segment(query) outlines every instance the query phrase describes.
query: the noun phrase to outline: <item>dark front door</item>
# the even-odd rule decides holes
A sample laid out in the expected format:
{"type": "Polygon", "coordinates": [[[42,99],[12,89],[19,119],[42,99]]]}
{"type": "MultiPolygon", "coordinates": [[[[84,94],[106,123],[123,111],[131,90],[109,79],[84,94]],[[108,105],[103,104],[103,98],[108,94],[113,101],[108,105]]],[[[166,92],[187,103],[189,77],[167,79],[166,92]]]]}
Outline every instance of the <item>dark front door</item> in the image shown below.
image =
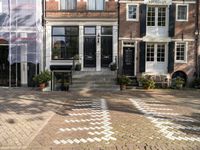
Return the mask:
{"type": "Polygon", "coordinates": [[[112,41],[112,36],[102,36],[101,41],[101,66],[104,67],[108,67],[109,65],[112,61],[112,44],[113,46],[112,41]]]}
{"type": "Polygon", "coordinates": [[[0,86],[9,86],[9,66],[8,55],[9,51],[8,46],[0,46],[0,86]]]}
{"type": "Polygon", "coordinates": [[[135,67],[135,48],[133,47],[124,47],[123,50],[123,68],[124,74],[129,76],[133,76],[136,74],[134,73],[135,67]]]}
{"type": "Polygon", "coordinates": [[[88,36],[84,37],[84,67],[96,67],[96,37],[94,36],[88,36]]]}

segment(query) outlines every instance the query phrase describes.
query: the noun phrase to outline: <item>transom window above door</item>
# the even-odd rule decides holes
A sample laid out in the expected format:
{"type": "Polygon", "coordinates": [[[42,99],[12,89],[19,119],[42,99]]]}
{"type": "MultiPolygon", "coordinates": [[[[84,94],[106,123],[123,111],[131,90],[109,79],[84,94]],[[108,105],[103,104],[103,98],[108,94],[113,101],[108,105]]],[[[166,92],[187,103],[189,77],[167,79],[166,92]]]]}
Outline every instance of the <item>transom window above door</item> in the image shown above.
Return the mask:
{"type": "Polygon", "coordinates": [[[158,26],[163,27],[161,26],[166,26],[166,7],[161,7],[149,6],[147,12],[147,26],[158,26]]]}
{"type": "Polygon", "coordinates": [[[87,10],[97,11],[101,11],[104,10],[105,0],[87,0],[87,10]]]}
{"type": "Polygon", "coordinates": [[[75,10],[76,8],[76,6],[77,0],[60,0],[60,9],[63,10],[75,10]]]}

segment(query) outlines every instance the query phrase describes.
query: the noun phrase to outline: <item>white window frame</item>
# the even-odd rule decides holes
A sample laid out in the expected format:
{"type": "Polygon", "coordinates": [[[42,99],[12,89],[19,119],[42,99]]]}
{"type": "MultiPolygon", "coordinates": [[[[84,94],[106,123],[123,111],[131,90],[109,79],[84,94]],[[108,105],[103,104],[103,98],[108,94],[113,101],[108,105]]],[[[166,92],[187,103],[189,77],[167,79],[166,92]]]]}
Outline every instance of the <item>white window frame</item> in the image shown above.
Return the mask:
{"type": "Polygon", "coordinates": [[[137,4],[127,3],[126,6],[126,20],[129,21],[139,21],[139,5],[137,4]],[[136,6],[136,18],[132,19],[134,18],[129,18],[129,6],[136,6]]]}
{"type": "Polygon", "coordinates": [[[187,63],[188,51],[188,42],[176,42],[175,45],[175,56],[174,54],[175,58],[173,59],[175,59],[175,63],[187,63]],[[177,57],[176,58],[177,54],[177,45],[180,44],[182,44],[180,43],[185,44],[184,58],[184,60],[178,60],[176,59],[177,57]]]}
{"type": "Polygon", "coordinates": [[[153,4],[153,6],[149,5],[147,8],[146,17],[146,26],[149,27],[167,27],[168,23],[168,18],[167,20],[168,16],[167,17],[168,10],[167,12],[167,7],[158,6],[154,6],[153,4]],[[155,14],[154,18],[155,16],[155,22],[154,20],[155,25],[153,26],[148,26],[148,13],[149,7],[155,8],[155,14]],[[159,26],[158,23],[158,13],[159,15],[158,11],[159,13],[158,9],[160,8],[165,8],[165,26],[159,26]]]}
{"type": "Polygon", "coordinates": [[[189,4],[176,4],[176,21],[180,21],[181,22],[186,21],[187,22],[188,21],[189,9],[189,4]],[[187,10],[186,19],[178,19],[178,7],[181,6],[186,6],[187,8],[187,10]]]}
{"type": "Polygon", "coordinates": [[[146,44],[145,51],[146,55],[145,53],[146,57],[145,55],[145,61],[148,62],[160,63],[164,63],[167,62],[167,57],[168,53],[167,48],[167,44],[165,43],[160,42],[162,43],[152,43],[150,42],[146,44]],[[148,44],[152,44],[154,48],[154,61],[147,61],[147,46],[148,44]],[[164,45],[165,50],[164,57],[164,61],[158,61],[157,59],[158,49],[158,45],[164,45]]]}

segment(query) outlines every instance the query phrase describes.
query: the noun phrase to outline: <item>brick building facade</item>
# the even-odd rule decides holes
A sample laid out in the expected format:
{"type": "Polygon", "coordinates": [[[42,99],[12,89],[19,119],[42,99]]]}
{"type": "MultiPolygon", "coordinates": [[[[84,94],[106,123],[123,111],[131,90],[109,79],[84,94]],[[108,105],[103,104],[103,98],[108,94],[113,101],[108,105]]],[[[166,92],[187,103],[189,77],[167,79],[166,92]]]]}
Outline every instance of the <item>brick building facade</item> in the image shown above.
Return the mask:
{"type": "Polygon", "coordinates": [[[119,23],[119,49],[121,58],[120,61],[120,71],[124,74],[130,76],[134,76],[138,77],[144,74],[163,75],[169,78],[173,78],[179,76],[183,77],[186,81],[191,81],[197,74],[196,66],[197,62],[196,58],[197,54],[197,49],[195,46],[195,34],[197,30],[197,26],[195,26],[196,12],[196,1],[184,1],[180,0],[176,1],[170,0],[157,0],[159,1],[149,0],[140,1],[138,0],[120,0],[119,3],[120,7],[119,12],[120,16],[119,23]]]}
{"type": "Polygon", "coordinates": [[[46,0],[45,6],[46,48],[46,69],[50,69],[53,73],[53,79],[52,88],[55,89],[57,88],[57,81],[60,76],[67,76],[67,72],[62,70],[65,70],[73,64],[73,58],[78,56],[78,60],[81,65],[81,71],[100,71],[104,68],[108,68],[110,63],[115,62],[117,57],[118,39],[117,2],[114,0],[50,0],[46,0]]]}

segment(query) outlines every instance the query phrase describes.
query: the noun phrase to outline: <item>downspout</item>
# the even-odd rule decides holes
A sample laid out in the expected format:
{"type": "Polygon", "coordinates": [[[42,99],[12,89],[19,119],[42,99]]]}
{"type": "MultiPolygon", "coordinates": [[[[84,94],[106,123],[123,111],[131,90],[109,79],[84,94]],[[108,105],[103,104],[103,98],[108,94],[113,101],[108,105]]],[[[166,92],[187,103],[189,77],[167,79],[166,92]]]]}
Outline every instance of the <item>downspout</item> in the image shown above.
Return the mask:
{"type": "Polygon", "coordinates": [[[42,7],[43,5],[42,10],[43,8],[42,13],[42,19],[43,33],[43,52],[42,50],[43,54],[43,61],[42,64],[43,62],[43,66],[42,70],[45,70],[46,64],[46,20],[45,22],[46,14],[46,0],[42,0],[42,7]]]}
{"type": "Polygon", "coordinates": [[[197,78],[199,78],[200,76],[200,60],[199,56],[200,58],[199,49],[199,45],[200,47],[199,42],[199,33],[200,35],[199,30],[199,8],[200,10],[199,5],[200,5],[199,0],[196,0],[196,13],[195,17],[196,15],[195,22],[195,43],[196,57],[196,66],[197,78]]]}
{"type": "Polygon", "coordinates": [[[120,5],[119,1],[121,0],[118,0],[117,3],[117,12],[118,26],[118,63],[117,74],[117,78],[119,75],[120,61],[120,42],[119,38],[120,32],[120,5]]]}

